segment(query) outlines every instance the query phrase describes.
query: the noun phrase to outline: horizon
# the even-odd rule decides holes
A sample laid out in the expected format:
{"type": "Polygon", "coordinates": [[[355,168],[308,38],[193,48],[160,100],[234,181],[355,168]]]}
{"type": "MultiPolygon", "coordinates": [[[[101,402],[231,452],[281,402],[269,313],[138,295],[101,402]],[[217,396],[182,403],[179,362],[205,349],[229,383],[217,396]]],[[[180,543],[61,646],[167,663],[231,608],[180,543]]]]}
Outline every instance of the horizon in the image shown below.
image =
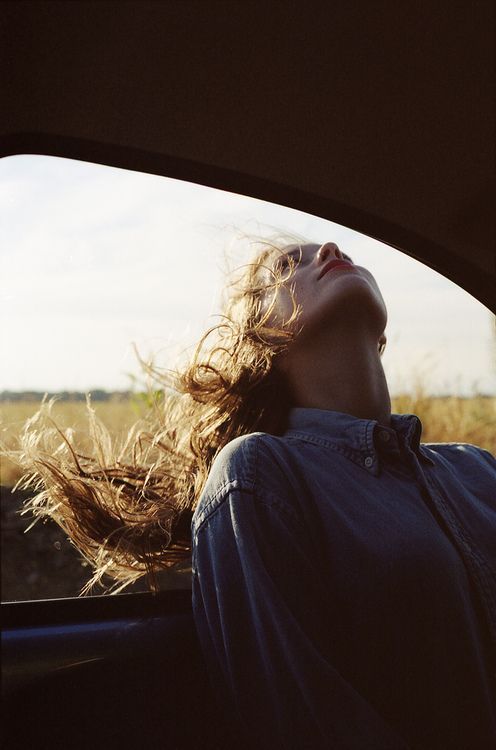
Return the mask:
{"type": "Polygon", "coordinates": [[[265,234],[273,227],[319,242],[332,239],[359,264],[369,267],[376,277],[389,309],[388,344],[383,360],[391,393],[411,392],[420,380],[428,393],[469,395],[478,391],[496,395],[496,342],[491,313],[479,302],[444,277],[396,249],[327,220],[264,201],[167,178],[54,157],[20,155],[0,159],[0,222],[3,231],[1,292],[3,365],[0,380],[1,390],[50,392],[103,390],[128,391],[128,380],[142,378],[135,349],[146,362],[153,358],[159,367],[169,367],[192,347],[220,305],[226,254],[240,264],[249,252],[249,236],[265,234]]]}
{"type": "MultiPolygon", "coordinates": [[[[96,402],[110,400],[114,397],[130,398],[150,394],[149,390],[110,390],[96,387],[87,391],[64,389],[57,391],[47,391],[30,389],[15,391],[6,389],[0,392],[0,402],[7,402],[17,400],[27,402],[35,402],[54,398],[59,401],[85,402],[86,396],[90,396],[91,400],[96,402]],[[20,396],[24,398],[15,398],[20,396]]],[[[478,392],[471,394],[463,394],[441,393],[431,394],[420,391],[423,397],[430,399],[449,399],[453,398],[466,400],[479,399],[487,399],[496,400],[496,394],[492,393],[478,392]]],[[[392,399],[413,395],[411,391],[403,391],[390,394],[392,399]]],[[[155,389],[153,393],[161,392],[161,389],[155,389]]]]}

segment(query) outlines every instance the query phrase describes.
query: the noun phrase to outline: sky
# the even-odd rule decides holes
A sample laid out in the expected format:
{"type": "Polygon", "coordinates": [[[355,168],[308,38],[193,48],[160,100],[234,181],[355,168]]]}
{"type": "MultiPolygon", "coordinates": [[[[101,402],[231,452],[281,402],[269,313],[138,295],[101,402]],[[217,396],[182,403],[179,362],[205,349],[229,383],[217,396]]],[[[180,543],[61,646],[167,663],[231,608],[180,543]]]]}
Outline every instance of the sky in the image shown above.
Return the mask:
{"type": "Polygon", "coordinates": [[[314,242],[334,241],[360,265],[368,267],[377,279],[388,307],[387,348],[383,361],[392,394],[412,390],[420,380],[430,393],[471,395],[478,392],[496,395],[496,347],[493,316],[482,304],[447,279],[395,249],[335,223],[305,213],[263,201],[167,178],[54,157],[20,155],[0,159],[0,344],[1,348],[0,391],[127,390],[142,379],[135,349],[145,361],[152,358],[159,366],[170,367],[189,351],[204,330],[217,322],[227,256],[238,266],[249,256],[250,242],[241,236],[265,236],[276,231],[296,233],[314,242]]]}

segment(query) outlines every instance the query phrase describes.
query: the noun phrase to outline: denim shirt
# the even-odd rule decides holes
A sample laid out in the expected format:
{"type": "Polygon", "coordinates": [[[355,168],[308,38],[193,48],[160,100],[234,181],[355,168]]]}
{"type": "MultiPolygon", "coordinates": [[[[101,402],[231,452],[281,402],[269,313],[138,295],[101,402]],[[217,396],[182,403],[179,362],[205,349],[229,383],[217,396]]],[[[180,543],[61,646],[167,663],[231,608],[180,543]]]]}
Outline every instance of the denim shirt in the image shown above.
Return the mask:
{"type": "Polygon", "coordinates": [[[268,748],[435,749],[496,747],[495,671],[496,641],[496,461],[488,452],[467,444],[420,444],[421,424],[415,415],[393,415],[390,428],[340,413],[314,409],[293,409],[287,431],[281,438],[258,432],[238,438],[222,449],[215,461],[193,519],[193,609],[199,637],[219,699],[226,713],[231,711],[249,747],[268,748]]]}

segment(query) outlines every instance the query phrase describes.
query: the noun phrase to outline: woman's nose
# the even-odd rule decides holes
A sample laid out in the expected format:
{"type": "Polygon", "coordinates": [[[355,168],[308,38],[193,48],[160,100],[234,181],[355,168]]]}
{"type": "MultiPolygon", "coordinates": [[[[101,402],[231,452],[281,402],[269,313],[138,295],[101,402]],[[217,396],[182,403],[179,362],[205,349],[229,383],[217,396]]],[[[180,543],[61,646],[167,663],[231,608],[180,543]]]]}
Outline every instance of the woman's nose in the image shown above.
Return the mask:
{"type": "Polygon", "coordinates": [[[343,255],[336,244],[332,242],[327,242],[322,245],[319,249],[317,253],[317,261],[320,263],[325,262],[329,258],[333,257],[338,259],[342,259],[343,255]]]}

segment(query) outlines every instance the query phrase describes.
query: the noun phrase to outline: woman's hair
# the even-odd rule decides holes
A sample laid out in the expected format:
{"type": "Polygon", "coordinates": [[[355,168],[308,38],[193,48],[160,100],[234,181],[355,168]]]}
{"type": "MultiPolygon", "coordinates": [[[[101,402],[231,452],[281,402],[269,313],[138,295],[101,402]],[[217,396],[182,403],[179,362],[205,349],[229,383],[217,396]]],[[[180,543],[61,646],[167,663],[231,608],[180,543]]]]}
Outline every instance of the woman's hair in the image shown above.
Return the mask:
{"type": "Polygon", "coordinates": [[[137,422],[119,446],[96,416],[88,399],[90,451],[82,451],[68,430],[64,433],[50,417],[51,402],[44,402],[37,414],[26,423],[20,441],[20,448],[13,457],[26,471],[17,486],[35,493],[25,507],[37,518],[49,517],[57,522],[92,566],[95,573],[82,592],[86,593],[107,574],[115,580],[114,593],[147,573],[150,587],[156,590],[156,572],[190,559],[190,522],[215,457],[225,445],[238,436],[256,431],[282,434],[289,409],[288,397],[274,361],[292,339],[298,312],[295,302],[290,320],[274,323],[273,308],[278,287],[289,279],[294,267],[293,259],[279,268],[277,259],[288,245],[302,244],[303,240],[285,237],[274,240],[258,240],[255,259],[233,273],[221,321],[204,334],[186,365],[171,373],[160,372],[152,365],[141,364],[160,385],[162,397],[158,400],[145,421],[137,422]]]}

